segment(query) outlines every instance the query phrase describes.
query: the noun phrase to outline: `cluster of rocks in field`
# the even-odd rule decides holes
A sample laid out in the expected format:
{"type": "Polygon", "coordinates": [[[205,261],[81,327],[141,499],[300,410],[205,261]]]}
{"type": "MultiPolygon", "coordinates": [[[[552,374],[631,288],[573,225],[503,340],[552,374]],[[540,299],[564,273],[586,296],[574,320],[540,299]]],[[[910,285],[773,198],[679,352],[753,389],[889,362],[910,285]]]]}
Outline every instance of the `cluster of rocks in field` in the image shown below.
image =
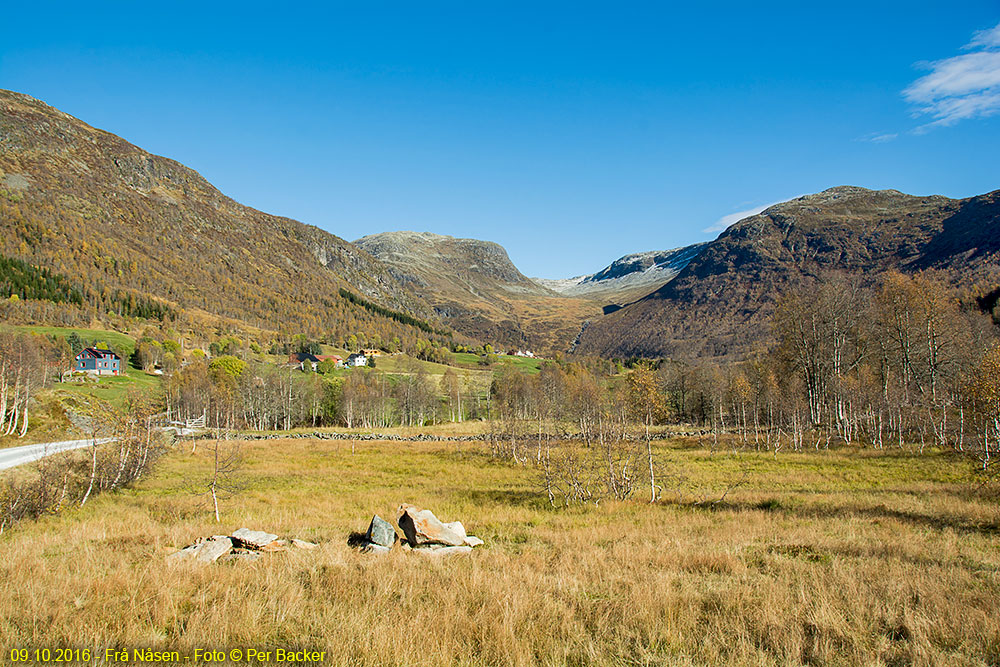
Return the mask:
{"type": "Polygon", "coordinates": [[[317,548],[317,544],[297,539],[281,539],[275,534],[242,528],[229,535],[217,535],[199,539],[192,544],[168,556],[168,560],[177,562],[190,561],[201,563],[210,563],[218,561],[236,561],[253,562],[261,558],[266,553],[285,551],[290,548],[307,550],[317,548]]]}
{"type": "Polygon", "coordinates": [[[392,525],[377,515],[373,516],[368,529],[363,538],[352,545],[359,547],[363,553],[385,554],[390,552],[398,541],[402,549],[425,555],[439,557],[470,553],[474,547],[482,545],[484,541],[475,536],[468,535],[462,523],[458,521],[447,523],[440,521],[431,511],[407,504],[401,504],[396,512],[397,523],[405,536],[401,539],[392,525]]]}

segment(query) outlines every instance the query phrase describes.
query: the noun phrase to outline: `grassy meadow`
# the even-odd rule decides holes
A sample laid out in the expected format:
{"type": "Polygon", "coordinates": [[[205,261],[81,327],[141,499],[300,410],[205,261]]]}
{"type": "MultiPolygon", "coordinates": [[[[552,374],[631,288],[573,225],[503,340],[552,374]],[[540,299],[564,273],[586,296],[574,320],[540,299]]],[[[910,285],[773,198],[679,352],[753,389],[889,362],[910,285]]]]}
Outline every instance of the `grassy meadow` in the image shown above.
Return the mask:
{"type": "Polygon", "coordinates": [[[1000,665],[1000,501],[971,487],[967,464],[945,453],[881,454],[855,450],[770,454],[714,454],[678,440],[661,443],[657,453],[667,488],[664,501],[652,506],[641,499],[556,509],[549,507],[532,468],[495,463],[482,443],[357,442],[298,440],[244,442],[245,490],[222,501],[222,525],[215,524],[206,499],[191,492],[211,470],[207,444],[178,446],[137,488],[93,499],[83,508],[22,525],[0,538],[0,648],[22,647],[159,648],[191,652],[198,647],[294,647],[327,651],[327,665],[1000,665]],[[487,543],[470,555],[437,562],[397,549],[385,557],[362,555],[345,545],[350,532],[364,530],[373,512],[391,520],[401,501],[429,507],[444,521],[458,520],[487,543]],[[255,563],[169,564],[165,556],[200,536],[230,532],[243,526],[318,542],[320,549],[272,554],[255,563]],[[723,492],[746,472],[745,482],[716,504],[723,492]]]}

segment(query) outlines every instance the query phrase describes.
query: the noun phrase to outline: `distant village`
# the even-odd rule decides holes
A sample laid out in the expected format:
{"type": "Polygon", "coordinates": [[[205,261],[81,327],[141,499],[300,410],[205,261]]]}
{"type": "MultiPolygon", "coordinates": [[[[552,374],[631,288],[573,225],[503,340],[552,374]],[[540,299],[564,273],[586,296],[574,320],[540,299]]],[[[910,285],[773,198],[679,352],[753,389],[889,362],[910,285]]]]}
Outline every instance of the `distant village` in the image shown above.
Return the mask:
{"type": "MultiPolygon", "coordinates": [[[[375,365],[375,359],[386,353],[376,348],[369,348],[350,354],[345,358],[339,355],[328,355],[299,352],[288,354],[286,366],[297,370],[317,372],[326,364],[331,368],[336,369],[366,367],[375,365]]],[[[125,363],[121,356],[112,350],[98,346],[84,348],[76,355],[73,370],[64,374],[64,379],[70,379],[73,375],[94,377],[117,376],[123,375],[125,371],[125,363]]],[[[528,358],[537,358],[531,350],[513,349],[505,353],[509,356],[528,358]]],[[[151,371],[155,374],[162,374],[162,369],[156,367],[151,371]]]]}

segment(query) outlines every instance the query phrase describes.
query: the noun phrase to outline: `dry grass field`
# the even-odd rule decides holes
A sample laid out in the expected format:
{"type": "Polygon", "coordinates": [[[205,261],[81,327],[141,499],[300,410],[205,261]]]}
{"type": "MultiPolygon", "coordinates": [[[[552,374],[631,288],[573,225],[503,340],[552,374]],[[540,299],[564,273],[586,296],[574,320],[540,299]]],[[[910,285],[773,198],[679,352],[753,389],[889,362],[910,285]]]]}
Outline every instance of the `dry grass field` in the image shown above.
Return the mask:
{"type": "Polygon", "coordinates": [[[205,450],[178,449],[164,460],[155,475],[128,491],[96,498],[84,508],[23,525],[0,537],[0,649],[28,647],[154,648],[192,653],[197,648],[293,647],[326,651],[327,665],[1000,665],[1000,500],[970,490],[967,464],[946,454],[903,455],[850,451],[726,455],[664,442],[657,453],[670,490],[661,504],[632,502],[549,509],[531,469],[497,464],[475,443],[359,443],[352,456],[350,443],[301,439],[245,443],[247,489],[222,503],[222,526],[214,524],[209,506],[186,487],[211,469],[205,450]],[[487,543],[469,556],[434,562],[398,549],[383,558],[356,553],[345,544],[349,532],[364,530],[372,512],[390,518],[400,501],[430,508],[445,521],[458,519],[487,543]],[[234,531],[242,525],[318,542],[320,549],[271,554],[256,563],[168,564],[166,555],[200,536],[234,531]],[[715,499],[748,467],[751,477],[718,505],[694,504],[703,498],[715,499]]]}

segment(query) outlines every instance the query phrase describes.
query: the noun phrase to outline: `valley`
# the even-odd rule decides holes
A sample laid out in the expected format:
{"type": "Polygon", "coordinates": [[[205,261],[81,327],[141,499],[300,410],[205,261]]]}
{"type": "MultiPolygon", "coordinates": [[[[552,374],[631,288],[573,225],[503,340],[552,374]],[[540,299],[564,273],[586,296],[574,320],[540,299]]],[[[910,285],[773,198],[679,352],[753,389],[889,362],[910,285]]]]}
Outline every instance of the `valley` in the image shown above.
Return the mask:
{"type": "MultiPolygon", "coordinates": [[[[667,250],[638,249],[589,274],[563,279],[528,278],[496,242],[416,231],[374,230],[352,242],[312,225],[240,205],[192,170],[18,92],[0,92],[0,448],[73,439],[79,447],[9,467],[0,477],[0,647],[20,663],[60,646],[89,652],[77,662],[129,661],[128,649],[186,664],[211,645],[215,661],[242,664],[249,646],[345,665],[828,665],[992,665],[1000,661],[998,506],[1000,419],[1000,190],[962,199],[840,185],[741,217],[712,240],[667,250]]],[[[649,247],[671,247],[670,238],[649,238],[649,247]]]]}

